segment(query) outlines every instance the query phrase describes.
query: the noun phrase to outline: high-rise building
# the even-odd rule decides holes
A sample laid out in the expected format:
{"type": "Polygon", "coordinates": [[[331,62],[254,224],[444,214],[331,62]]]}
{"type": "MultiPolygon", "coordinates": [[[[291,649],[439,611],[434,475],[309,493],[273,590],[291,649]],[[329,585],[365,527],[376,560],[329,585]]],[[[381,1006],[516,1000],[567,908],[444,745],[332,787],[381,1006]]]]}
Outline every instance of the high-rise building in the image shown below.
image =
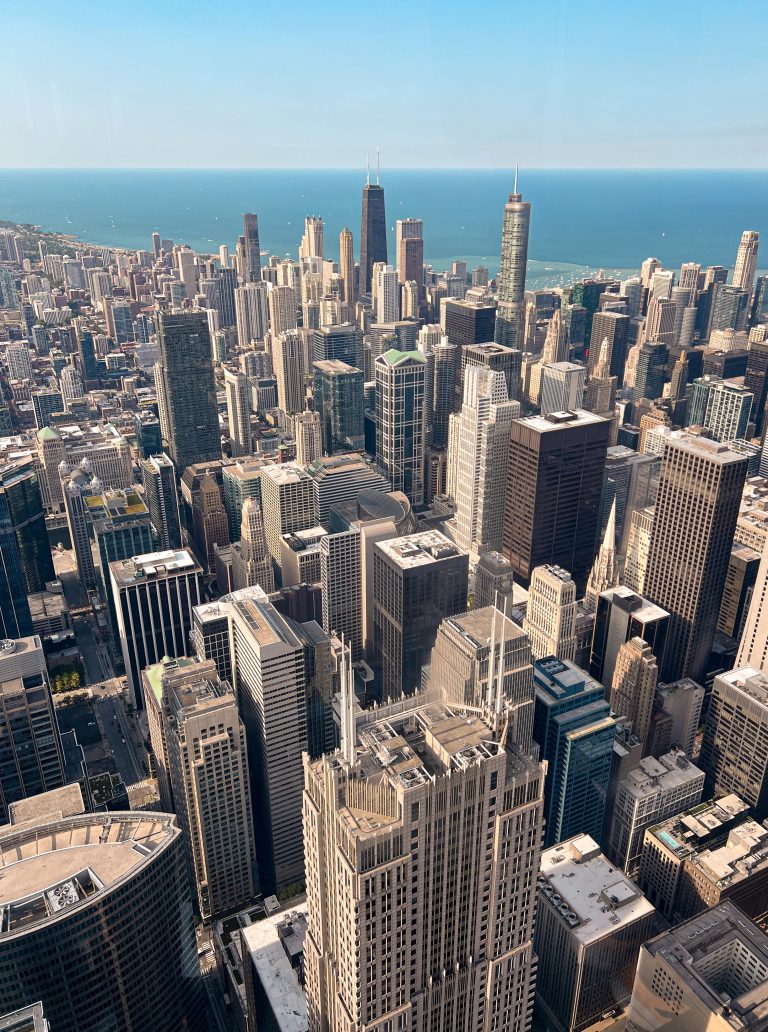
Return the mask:
{"type": "Polygon", "coordinates": [[[353,236],[351,230],[345,226],[340,233],[339,244],[339,269],[343,284],[343,300],[348,305],[352,305],[356,299],[355,282],[355,270],[353,236]]]}
{"type": "Polygon", "coordinates": [[[188,549],[151,553],[110,564],[110,574],[120,639],[129,690],[134,704],[138,709],[144,706],[141,688],[141,671],[165,657],[178,658],[188,654],[192,609],[202,601],[202,569],[188,549]]]}
{"type": "Polygon", "coordinates": [[[594,678],[608,687],[612,684],[617,658],[621,647],[632,638],[639,638],[649,645],[658,663],[664,656],[669,623],[669,613],[624,586],[618,586],[601,592],[597,602],[595,625],[590,656],[589,671],[594,678]]]}
{"type": "Polygon", "coordinates": [[[382,323],[395,322],[400,318],[399,287],[396,270],[385,263],[376,262],[373,269],[372,295],[374,302],[374,308],[376,323],[382,323]]]}
{"type": "Polygon", "coordinates": [[[173,312],[159,314],[159,332],[161,359],[159,373],[162,378],[162,391],[168,437],[168,452],[177,469],[182,471],[192,463],[217,459],[221,456],[221,446],[209,331],[205,312],[173,312]]]}
{"type": "Polygon", "coordinates": [[[49,684],[47,668],[41,639],[36,635],[15,640],[5,639],[0,648],[0,825],[9,821],[9,804],[64,785],[65,780],[65,761],[49,684]]]}
{"type": "Polygon", "coordinates": [[[306,851],[308,927],[304,954],[307,982],[308,1026],[314,1032],[378,1027],[438,1029],[448,1032],[482,1032],[495,1019],[501,1029],[529,1028],[533,999],[533,886],[540,856],[542,772],[540,766],[499,735],[484,717],[442,701],[422,696],[358,716],[348,711],[341,752],[305,763],[304,819],[306,851]],[[462,819],[464,832],[450,836],[462,819]]]}
{"type": "Polygon", "coordinates": [[[722,444],[675,431],[668,440],[664,451],[644,588],[648,597],[671,614],[664,657],[661,661],[661,677],[667,682],[687,675],[703,683],[716,626],[747,466],[747,459],[722,444]]]}
{"type": "Polygon", "coordinates": [[[569,572],[557,566],[543,565],[534,569],[531,575],[527,606],[523,626],[530,639],[532,654],[538,659],[553,656],[561,660],[574,660],[576,649],[575,623],[576,615],[576,586],[569,572]]]}
{"type": "Polygon", "coordinates": [[[352,526],[349,530],[325,535],[320,539],[320,559],[322,594],[322,627],[329,634],[342,639],[347,647],[351,648],[353,660],[360,658],[363,644],[362,575],[361,535],[358,526],[352,526]]]}
{"type": "Polygon", "coordinates": [[[668,344],[653,340],[647,340],[640,347],[638,356],[635,383],[633,388],[635,401],[643,398],[654,399],[661,397],[666,379],[666,369],[669,357],[668,344]]]}
{"type": "Polygon", "coordinates": [[[0,889],[0,905],[4,918],[0,932],[0,980],[3,1010],[27,1007],[40,1001],[55,1032],[78,1032],[101,1025],[115,1029],[151,1029],[161,1032],[202,1032],[206,1027],[206,1003],[196,951],[193,907],[183,834],[172,814],[146,812],[113,812],[52,818],[9,826],[0,831],[0,852],[15,862],[5,864],[0,889]]]}
{"type": "Polygon", "coordinates": [[[599,597],[603,592],[615,587],[620,583],[620,569],[616,552],[616,506],[614,498],[602,543],[594,564],[590,573],[584,599],[584,604],[587,610],[592,613],[596,613],[599,597]]]}
{"type": "Polygon", "coordinates": [[[549,656],[534,663],[535,700],[533,736],[539,746],[541,758],[548,762],[545,796],[546,844],[554,844],[577,833],[601,835],[616,725],[601,686],[572,663],[549,656]]]}
{"type": "Polygon", "coordinates": [[[701,426],[707,429],[711,438],[722,443],[746,438],[753,404],[753,395],[742,383],[722,379],[718,376],[707,375],[694,379],[686,417],[688,426],[701,426]]]}
{"type": "Polygon", "coordinates": [[[255,282],[261,280],[261,262],[258,217],[256,213],[245,213],[243,217],[244,229],[244,261],[243,278],[248,282],[255,282]]]}
{"type": "Polygon", "coordinates": [[[658,927],[654,908],[634,883],[615,869],[601,851],[593,837],[583,834],[543,851],[537,887],[537,915],[534,942],[538,959],[536,1000],[549,1028],[564,1032],[574,1032],[600,1022],[604,1014],[626,1005],[631,995],[637,955],[642,943],[655,933],[658,927]]]}
{"type": "Polygon", "coordinates": [[[281,540],[283,535],[317,526],[317,512],[312,479],[304,468],[295,464],[282,464],[264,467],[261,472],[261,500],[268,551],[275,569],[279,571],[281,558],[281,540]]]}
{"type": "Polygon", "coordinates": [[[514,577],[511,562],[500,552],[493,551],[482,554],[475,568],[475,581],[474,602],[476,607],[494,606],[503,612],[512,611],[514,592],[514,577]]]}
{"type": "Polygon", "coordinates": [[[574,413],[556,413],[513,420],[511,428],[504,527],[504,550],[510,559],[516,576],[527,585],[534,567],[549,564],[561,566],[571,572],[579,595],[583,593],[596,551],[596,537],[603,472],[610,428],[610,421],[580,409],[574,413]]]}
{"type": "Polygon", "coordinates": [[[467,603],[468,557],[438,531],[429,531],[376,542],[373,548],[373,667],[376,680],[375,686],[379,699],[396,699],[403,693],[410,694],[420,686],[422,666],[427,663],[442,618],[465,611],[467,603]]]}
{"type": "Polygon", "coordinates": [[[378,262],[387,263],[387,233],[385,211],[384,190],[378,181],[374,184],[370,184],[370,178],[363,189],[360,246],[359,290],[361,294],[371,294],[373,267],[378,262]]]}
{"type": "Polygon", "coordinates": [[[245,499],[242,506],[242,519],[239,540],[231,545],[233,583],[235,590],[259,585],[267,594],[275,590],[274,572],[267,547],[263,515],[260,503],[256,498],[250,497],[245,499]]]}
{"type": "Polygon", "coordinates": [[[363,333],[351,323],[342,323],[337,325],[327,326],[321,326],[312,333],[312,358],[313,364],[324,361],[338,360],[354,367],[359,366],[362,359],[363,349],[363,333]]]}
{"type": "Polygon", "coordinates": [[[743,231],[737,254],[732,283],[734,287],[745,290],[751,295],[754,284],[757,265],[757,260],[759,244],[759,234],[755,231],[743,231]]]}
{"type": "Polygon", "coordinates": [[[718,794],[734,792],[753,808],[761,819],[768,815],[768,674],[750,666],[742,666],[714,677],[702,742],[700,762],[707,772],[713,791],[718,794]]]}
{"type": "Polygon", "coordinates": [[[619,382],[623,382],[623,374],[626,361],[630,318],[626,313],[613,311],[598,311],[593,315],[589,352],[588,371],[592,374],[600,357],[601,346],[607,341],[607,358],[609,375],[617,377],[619,382]]]}
{"type": "Polygon", "coordinates": [[[709,330],[711,335],[714,331],[730,329],[740,331],[746,328],[749,312],[750,294],[748,290],[733,285],[719,284],[716,288],[709,330]]]}
{"type": "Polygon", "coordinates": [[[552,364],[546,363],[541,367],[541,376],[539,400],[542,416],[555,412],[572,411],[582,408],[586,373],[586,369],[583,365],[566,361],[559,361],[552,364]]]}
{"type": "Polygon", "coordinates": [[[640,949],[626,1027],[634,1032],[695,1032],[702,1029],[712,1032],[759,1032],[768,1002],[768,936],[744,916],[743,912],[729,900],[645,942],[640,949]]]}
{"type": "Polygon", "coordinates": [[[181,548],[181,529],[175,467],[169,457],[164,453],[140,460],[146,503],[151,521],[158,539],[159,550],[164,551],[181,548]]]}
{"type": "Polygon", "coordinates": [[[501,253],[498,281],[498,296],[499,302],[495,327],[495,342],[522,350],[522,336],[523,332],[525,287],[531,207],[530,202],[524,201],[517,189],[517,173],[514,188],[505,205],[502,228],[501,253]]]}
{"type": "Polygon", "coordinates": [[[324,248],[324,226],[322,218],[314,215],[305,215],[304,232],[300,245],[299,254],[299,259],[323,258],[324,248]]]}
{"type": "Polygon", "coordinates": [[[320,458],[322,451],[321,418],[319,411],[305,410],[294,415],[291,422],[296,449],[296,462],[301,465],[307,465],[320,458]]]}
{"type": "Polygon", "coordinates": [[[461,349],[462,372],[461,377],[462,383],[466,372],[466,367],[474,365],[488,367],[494,371],[500,371],[504,373],[510,400],[519,400],[521,381],[522,353],[515,349],[488,342],[468,345],[461,349]]]}
{"type": "Polygon", "coordinates": [[[223,501],[222,476],[223,462],[219,461],[210,463],[202,463],[187,467],[181,481],[181,492],[184,505],[187,530],[191,532],[195,553],[206,572],[211,573],[215,570],[215,546],[225,547],[230,543],[228,514],[223,501]]]}
{"type": "Polygon", "coordinates": [[[395,232],[395,260],[399,275],[399,282],[403,284],[409,280],[414,280],[421,286],[423,282],[423,220],[416,218],[396,219],[395,232]],[[421,257],[422,264],[421,275],[408,274],[414,271],[409,265],[408,258],[412,257],[413,252],[408,255],[408,245],[404,242],[410,240],[421,241],[422,252],[421,257]]]}
{"type": "Polygon", "coordinates": [[[421,505],[424,494],[425,421],[425,385],[426,359],[418,352],[407,352],[391,349],[377,358],[375,364],[376,386],[376,459],[395,490],[405,493],[412,505],[421,505]]]}
{"type": "Polygon", "coordinates": [[[753,396],[752,417],[755,423],[756,433],[761,433],[764,424],[766,401],[768,397],[768,342],[753,341],[750,344],[747,356],[747,364],[744,376],[744,386],[753,396]]]}
{"type": "Polygon", "coordinates": [[[633,733],[643,742],[648,741],[658,678],[658,666],[651,647],[640,638],[634,637],[620,647],[615,664],[610,693],[611,709],[622,723],[631,726],[633,733]]]}
{"type": "Polygon", "coordinates": [[[463,550],[476,556],[486,550],[498,550],[502,547],[504,498],[505,494],[509,436],[512,419],[520,415],[520,403],[508,400],[507,384],[503,373],[486,367],[471,366],[466,369],[464,388],[464,402],[457,420],[456,446],[448,457],[456,466],[456,509],[454,538],[463,550]]]}
{"type": "Polygon", "coordinates": [[[234,289],[234,304],[238,343],[241,348],[248,348],[265,340],[269,325],[268,284],[262,281],[246,283],[242,286],[234,289]]]}
{"type": "Polygon", "coordinates": [[[277,382],[278,403],[283,412],[289,415],[304,410],[306,400],[305,377],[305,341],[301,330],[292,329],[273,337],[273,347],[272,351],[275,375],[277,382]]]}
{"type": "Polygon", "coordinates": [[[296,295],[292,286],[280,284],[272,287],[268,295],[268,300],[270,331],[273,342],[282,334],[297,327],[296,295]]]}
{"type": "Polygon", "coordinates": [[[337,451],[362,451],[364,447],[363,400],[363,374],[361,370],[338,359],[314,361],[313,404],[321,419],[322,451],[328,456],[337,451]]]}
{"type": "Polygon", "coordinates": [[[433,347],[432,352],[425,355],[427,362],[427,375],[426,394],[429,399],[426,415],[430,430],[430,445],[436,449],[442,449],[447,446],[449,434],[449,419],[455,408],[456,396],[456,377],[457,347],[444,339],[433,347]]]}
{"type": "Polygon", "coordinates": [[[220,681],[214,661],[165,660],[142,671],[147,709],[159,710],[159,718],[149,727],[163,730],[152,738],[153,751],[167,772],[173,804],[189,850],[201,919],[208,921],[249,904],[254,896],[255,880],[254,833],[251,806],[246,737],[231,684],[220,681]]]}
{"type": "MultiPolygon", "coordinates": [[[[46,527],[38,474],[32,457],[25,457],[0,464],[0,553],[4,570],[3,600],[0,604],[0,610],[6,610],[7,631],[11,632],[19,622],[24,626],[26,618],[26,595],[44,590],[46,582],[54,580],[55,576],[46,527]]],[[[32,629],[19,627],[19,634],[8,633],[7,637],[17,637],[32,629]]]]}

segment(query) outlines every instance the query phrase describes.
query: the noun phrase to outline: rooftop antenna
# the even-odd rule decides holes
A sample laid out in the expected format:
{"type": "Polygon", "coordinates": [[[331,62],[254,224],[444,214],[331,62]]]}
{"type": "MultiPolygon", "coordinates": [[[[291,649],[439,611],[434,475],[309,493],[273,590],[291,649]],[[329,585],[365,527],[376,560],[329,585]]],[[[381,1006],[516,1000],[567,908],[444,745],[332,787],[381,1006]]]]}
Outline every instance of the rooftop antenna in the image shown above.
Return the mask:
{"type": "MultiPolygon", "coordinates": [[[[498,682],[494,702],[494,708],[496,716],[500,715],[502,711],[503,691],[504,663],[504,654],[506,638],[506,614],[502,612],[502,629],[499,652],[498,675],[498,682]]],[[[506,606],[506,597],[504,605],[506,606]]]]}
{"type": "Polygon", "coordinates": [[[380,151],[377,145],[377,163],[376,182],[376,186],[380,185],[380,151]]]}
{"type": "Polygon", "coordinates": [[[515,170],[514,189],[513,191],[516,195],[518,192],[518,177],[519,167],[518,162],[516,162],[515,170]]]}
{"type": "Polygon", "coordinates": [[[497,611],[495,605],[497,594],[495,590],[494,603],[494,610],[492,620],[492,630],[490,640],[487,697],[487,704],[490,709],[495,710],[495,697],[493,680],[495,667],[495,647],[496,625],[496,615],[497,611]]]}
{"type": "Polygon", "coordinates": [[[351,648],[345,645],[344,635],[342,633],[341,640],[342,649],[340,674],[341,678],[340,733],[340,745],[343,760],[351,766],[355,761],[356,739],[356,730],[354,709],[355,699],[352,684],[351,655],[351,648]]]}
{"type": "Polygon", "coordinates": [[[366,155],[367,175],[367,185],[370,186],[370,161],[369,154],[366,155]]]}

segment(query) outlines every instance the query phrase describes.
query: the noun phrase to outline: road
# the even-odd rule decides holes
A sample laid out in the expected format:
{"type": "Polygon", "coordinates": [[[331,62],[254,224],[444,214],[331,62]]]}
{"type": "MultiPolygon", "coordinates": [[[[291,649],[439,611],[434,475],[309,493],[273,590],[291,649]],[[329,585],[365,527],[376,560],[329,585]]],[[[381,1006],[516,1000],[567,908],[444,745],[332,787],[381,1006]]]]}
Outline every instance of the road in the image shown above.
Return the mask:
{"type": "Polygon", "coordinates": [[[96,699],[96,703],[106,741],[127,787],[146,778],[146,773],[141,764],[143,757],[143,750],[137,743],[137,733],[132,727],[128,718],[122,696],[110,696],[96,699]]]}
{"type": "Polygon", "coordinates": [[[74,616],[73,623],[77,644],[85,663],[87,684],[93,684],[107,680],[115,675],[105,646],[96,639],[92,618],[86,615],[74,616]]]}

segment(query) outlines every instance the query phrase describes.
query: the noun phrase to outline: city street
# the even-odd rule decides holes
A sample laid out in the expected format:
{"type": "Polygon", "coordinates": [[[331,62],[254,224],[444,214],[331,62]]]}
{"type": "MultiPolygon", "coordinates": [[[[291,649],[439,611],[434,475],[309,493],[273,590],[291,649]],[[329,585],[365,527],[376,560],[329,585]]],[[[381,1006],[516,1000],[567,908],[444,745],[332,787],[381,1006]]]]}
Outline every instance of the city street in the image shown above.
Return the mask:
{"type": "Polygon", "coordinates": [[[95,638],[92,616],[84,614],[73,618],[73,623],[78,647],[83,658],[86,670],[86,683],[90,685],[110,679],[115,675],[105,646],[95,638]]]}
{"type": "Polygon", "coordinates": [[[94,699],[103,730],[103,735],[126,785],[129,786],[146,778],[146,772],[142,765],[145,761],[143,748],[139,744],[137,731],[132,727],[126,711],[122,695],[94,699]]]}

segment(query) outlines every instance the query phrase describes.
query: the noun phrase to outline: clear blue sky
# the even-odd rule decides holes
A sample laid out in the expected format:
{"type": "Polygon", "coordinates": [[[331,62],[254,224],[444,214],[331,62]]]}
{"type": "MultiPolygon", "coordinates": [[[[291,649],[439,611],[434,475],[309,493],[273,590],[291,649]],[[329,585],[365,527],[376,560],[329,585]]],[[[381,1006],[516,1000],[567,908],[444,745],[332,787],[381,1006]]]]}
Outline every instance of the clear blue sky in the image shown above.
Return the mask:
{"type": "Polygon", "coordinates": [[[359,167],[378,143],[388,167],[510,167],[517,158],[527,167],[768,167],[768,63],[763,55],[768,31],[768,2],[757,0],[608,3],[591,0],[489,0],[485,4],[450,0],[314,0],[134,0],[125,4],[112,0],[0,0],[3,100],[0,106],[0,166],[149,167],[359,167]]]}

